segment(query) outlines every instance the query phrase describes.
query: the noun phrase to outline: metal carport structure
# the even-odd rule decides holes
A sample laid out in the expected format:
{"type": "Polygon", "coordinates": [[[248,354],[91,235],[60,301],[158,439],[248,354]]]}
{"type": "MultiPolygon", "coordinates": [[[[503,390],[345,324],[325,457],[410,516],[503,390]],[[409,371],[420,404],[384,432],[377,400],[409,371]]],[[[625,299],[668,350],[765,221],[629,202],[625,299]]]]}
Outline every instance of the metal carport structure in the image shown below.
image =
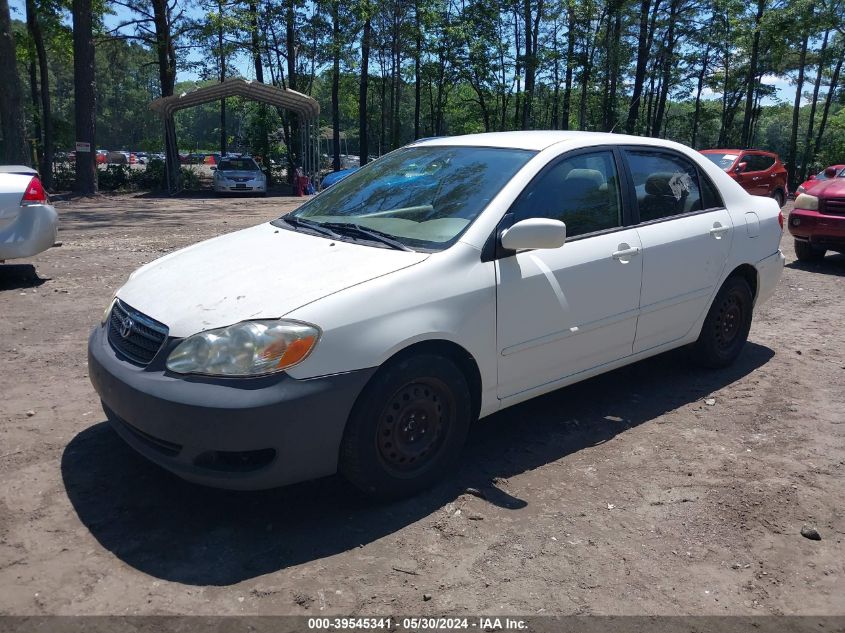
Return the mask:
{"type": "MultiPolygon", "coordinates": [[[[237,96],[265,103],[294,112],[300,119],[299,131],[302,153],[300,166],[306,175],[313,176],[319,172],[319,103],[313,98],[293,90],[237,78],[230,78],[222,82],[180,94],[156,99],[150,103],[150,108],[159,114],[165,123],[165,140],[178,164],[178,153],[176,143],[174,126],[167,123],[173,120],[174,113],[180,110],[232,96],[237,96]]],[[[172,190],[170,168],[167,168],[168,189],[172,190]]]]}

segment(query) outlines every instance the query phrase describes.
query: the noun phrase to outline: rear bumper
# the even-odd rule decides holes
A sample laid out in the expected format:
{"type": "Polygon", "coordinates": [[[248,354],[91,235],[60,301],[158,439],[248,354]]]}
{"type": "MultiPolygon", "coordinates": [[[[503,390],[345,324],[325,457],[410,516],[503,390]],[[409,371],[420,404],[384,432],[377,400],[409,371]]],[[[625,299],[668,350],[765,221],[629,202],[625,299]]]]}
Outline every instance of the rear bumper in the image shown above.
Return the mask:
{"type": "Polygon", "coordinates": [[[809,242],[813,245],[833,250],[845,250],[845,216],[824,214],[819,212],[802,209],[794,209],[790,214],[788,220],[789,231],[796,239],[809,242]]]}
{"type": "Polygon", "coordinates": [[[777,252],[766,258],[758,262],[755,266],[758,273],[758,290],[755,302],[755,307],[761,305],[773,295],[782,274],[785,262],[785,257],[779,249],[777,252]]]}
{"type": "Polygon", "coordinates": [[[42,252],[54,245],[57,240],[58,216],[54,208],[47,204],[36,204],[22,207],[16,219],[10,224],[0,228],[0,260],[30,257],[42,252]]]}
{"type": "Polygon", "coordinates": [[[167,342],[148,368],[138,367],[117,357],[107,339],[105,327],[96,327],[89,338],[88,358],[90,379],[102,401],[104,410],[115,431],[140,454],[186,480],[215,487],[248,490],[276,487],[336,473],[339,448],[347,419],[356,399],[375,369],[370,369],[305,380],[296,380],[285,374],[255,379],[214,379],[198,377],[180,377],[164,370],[162,357],[173,348],[167,342]]]}

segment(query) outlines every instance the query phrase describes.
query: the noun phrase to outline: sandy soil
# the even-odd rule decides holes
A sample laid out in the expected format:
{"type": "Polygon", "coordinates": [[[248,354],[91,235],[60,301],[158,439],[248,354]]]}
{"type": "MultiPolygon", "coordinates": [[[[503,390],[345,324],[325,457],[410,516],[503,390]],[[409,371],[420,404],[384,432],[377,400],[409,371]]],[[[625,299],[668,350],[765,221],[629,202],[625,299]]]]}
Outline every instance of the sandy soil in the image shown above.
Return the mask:
{"type": "Polygon", "coordinates": [[[63,245],[33,259],[0,266],[0,613],[13,614],[624,614],[844,614],[845,395],[845,257],[835,255],[816,265],[797,264],[789,237],[782,240],[788,263],[776,296],[756,313],[749,343],[734,368],[712,373],[690,367],[683,352],[671,353],[548,395],[484,420],[473,433],[462,469],[433,491],[402,503],[380,506],[362,501],[337,477],[264,493],[227,493],[186,484],[136,456],[108,427],[86,374],[86,338],[114,291],[134,268],[178,247],[272,218],[298,205],[294,198],[233,199],[114,196],[59,204],[63,245]],[[803,524],[816,526],[823,539],[812,542],[799,534],[803,524]]]}

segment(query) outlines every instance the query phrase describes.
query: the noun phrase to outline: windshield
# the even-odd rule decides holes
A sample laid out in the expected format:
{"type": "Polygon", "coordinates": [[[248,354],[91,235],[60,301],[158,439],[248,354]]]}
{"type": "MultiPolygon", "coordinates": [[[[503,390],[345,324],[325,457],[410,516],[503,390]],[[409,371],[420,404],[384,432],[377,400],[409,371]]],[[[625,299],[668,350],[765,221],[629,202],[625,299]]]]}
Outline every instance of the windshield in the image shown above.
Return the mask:
{"type": "Polygon", "coordinates": [[[735,154],[705,153],[707,154],[703,154],[706,158],[724,170],[729,169],[739,156],[735,154]]]}
{"type": "Polygon", "coordinates": [[[218,169],[223,171],[228,170],[257,171],[258,167],[252,159],[246,158],[240,158],[236,159],[229,159],[221,160],[218,169]]]}
{"type": "MultiPolygon", "coordinates": [[[[526,150],[478,147],[434,146],[400,148],[341,180],[289,215],[312,224],[330,225],[353,224],[388,236],[406,247],[440,251],[452,244],[475,219],[513,176],[536,152],[526,150]]],[[[284,225],[280,219],[273,224],[284,225]]]]}

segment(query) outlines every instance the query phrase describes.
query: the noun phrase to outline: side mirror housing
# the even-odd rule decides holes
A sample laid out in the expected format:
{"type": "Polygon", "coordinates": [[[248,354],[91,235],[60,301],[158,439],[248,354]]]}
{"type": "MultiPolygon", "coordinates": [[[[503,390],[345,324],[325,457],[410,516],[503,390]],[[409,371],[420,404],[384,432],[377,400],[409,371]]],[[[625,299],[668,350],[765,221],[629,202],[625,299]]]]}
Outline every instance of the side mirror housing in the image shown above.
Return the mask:
{"type": "Polygon", "coordinates": [[[564,223],[557,220],[542,218],[531,218],[516,223],[503,231],[500,237],[500,242],[503,248],[511,250],[530,249],[553,249],[561,247],[564,243],[566,238],[566,227],[564,223]]]}
{"type": "Polygon", "coordinates": [[[826,168],[824,173],[827,178],[832,178],[836,177],[837,170],[834,166],[830,166],[826,168]]]}
{"type": "Polygon", "coordinates": [[[814,174],[812,174],[808,176],[808,180],[814,180],[816,179],[816,175],[814,174]]]}

